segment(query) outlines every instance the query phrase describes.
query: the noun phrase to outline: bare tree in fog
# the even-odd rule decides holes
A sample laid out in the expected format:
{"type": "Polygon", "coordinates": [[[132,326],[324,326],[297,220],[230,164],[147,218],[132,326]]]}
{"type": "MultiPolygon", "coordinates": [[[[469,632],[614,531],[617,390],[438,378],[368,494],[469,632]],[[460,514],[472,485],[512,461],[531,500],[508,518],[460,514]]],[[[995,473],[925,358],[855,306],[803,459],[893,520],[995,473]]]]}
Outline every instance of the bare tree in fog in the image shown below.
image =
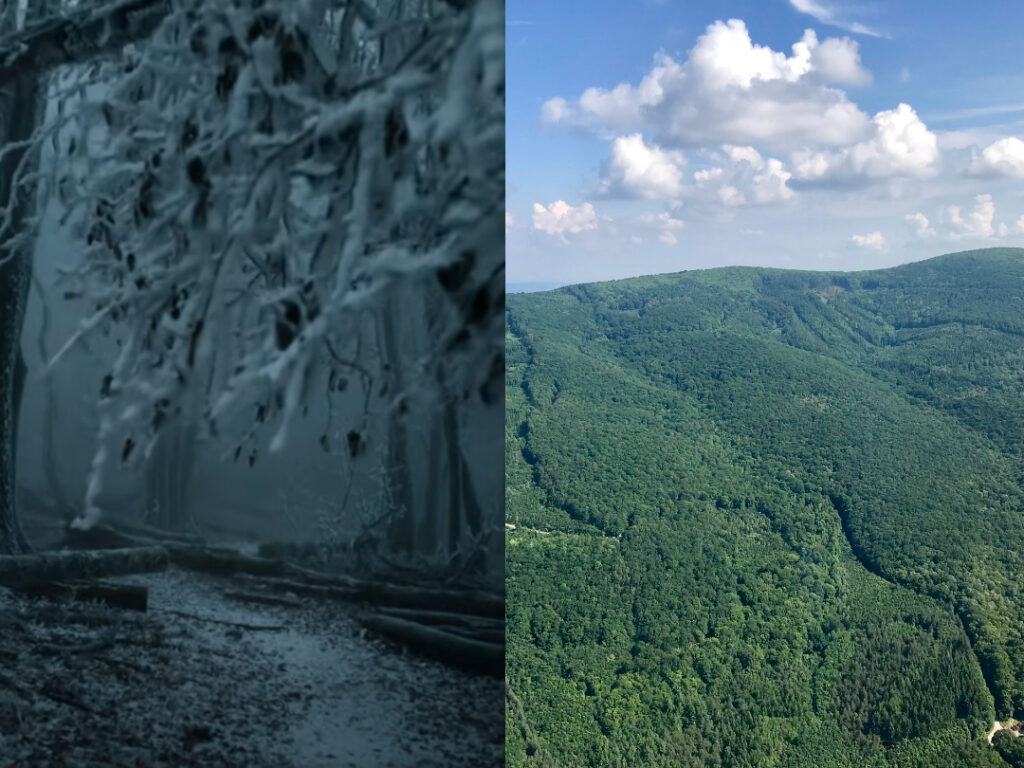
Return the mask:
{"type": "MultiPolygon", "coordinates": [[[[5,130],[0,182],[0,258],[3,262],[0,349],[6,363],[16,359],[28,280],[29,194],[13,194],[41,183],[66,206],[66,222],[81,239],[80,260],[68,276],[71,291],[88,297],[93,310],[54,361],[88,334],[111,333],[121,346],[100,391],[100,436],[79,528],[95,524],[104,473],[113,464],[139,465],[162,450],[187,478],[191,432],[221,440],[229,453],[255,462],[257,439],[270,428],[270,450],[283,449],[296,418],[317,394],[354,377],[386,405],[389,542],[405,554],[441,543],[450,551],[482,523],[459,444],[457,403],[467,397],[498,401],[502,371],[504,124],[503,4],[495,0],[472,3],[252,2],[181,0],[177,2],[87,3],[0,39],[0,88],[19,100],[32,99],[47,68],[64,65],[55,91],[80,99],[76,109],[43,126],[21,109],[5,130]],[[433,454],[425,491],[412,487],[410,436],[403,420],[411,413],[437,414],[430,440],[446,444],[449,526],[447,541],[415,540],[438,512],[439,463],[433,454]],[[31,162],[43,140],[58,142],[57,175],[52,191],[31,162]],[[229,370],[217,342],[227,332],[235,348],[229,370]]],[[[0,551],[22,549],[14,508],[13,457],[16,394],[14,366],[5,364],[0,382],[0,551]]],[[[183,501],[169,493],[176,480],[151,476],[149,485],[170,526],[184,526],[183,501]]],[[[352,459],[364,454],[369,436],[358,418],[346,434],[352,459]]]]}

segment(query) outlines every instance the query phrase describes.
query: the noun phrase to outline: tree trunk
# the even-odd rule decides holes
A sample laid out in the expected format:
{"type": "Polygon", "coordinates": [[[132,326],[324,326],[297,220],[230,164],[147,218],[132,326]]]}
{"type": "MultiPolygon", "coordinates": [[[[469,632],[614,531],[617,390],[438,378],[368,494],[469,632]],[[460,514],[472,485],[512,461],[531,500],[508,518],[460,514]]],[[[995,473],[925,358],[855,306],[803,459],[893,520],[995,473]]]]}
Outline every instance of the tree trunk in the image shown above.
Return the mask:
{"type": "MultiPolygon", "coordinates": [[[[31,212],[33,202],[32,195],[17,191],[15,172],[25,155],[24,148],[9,152],[0,163],[0,207],[6,206],[12,195],[16,195],[12,210],[11,227],[7,236],[0,235],[0,319],[0,554],[14,554],[28,551],[29,547],[18,522],[16,506],[16,458],[21,394],[24,387],[25,367],[20,344],[31,273],[31,250],[12,242],[22,231],[31,212]]],[[[35,129],[38,101],[38,84],[20,77],[12,82],[7,100],[0,94],[0,116],[6,115],[7,121],[0,117],[0,145],[29,140],[35,129]]]]}
{"type": "Polygon", "coordinates": [[[437,418],[430,426],[429,437],[429,445],[426,460],[428,461],[423,515],[419,525],[419,549],[429,556],[435,555],[441,546],[440,509],[440,482],[443,470],[442,455],[441,426],[437,418]]]}
{"type": "Polygon", "coordinates": [[[146,468],[146,504],[147,522],[159,529],[174,532],[184,532],[194,523],[190,508],[191,498],[191,481],[195,464],[196,444],[196,428],[194,423],[185,423],[180,417],[163,427],[146,468]]]}
{"type": "MultiPolygon", "coordinates": [[[[484,523],[484,513],[479,501],[464,454],[460,450],[459,455],[465,518],[469,533],[477,542],[482,534],[484,523]]],[[[471,560],[467,566],[467,571],[477,575],[483,575],[487,569],[487,560],[485,550],[478,546],[474,551],[466,554],[471,560]]]]}
{"type": "MultiPolygon", "coordinates": [[[[128,43],[150,35],[161,22],[171,6],[164,0],[131,0],[121,5],[108,6],[102,15],[88,6],[67,17],[36,25],[20,37],[12,37],[16,23],[15,3],[7,6],[0,22],[0,34],[13,42],[0,59],[0,146],[30,140],[35,130],[40,104],[40,90],[46,74],[56,66],[81,62],[115,52],[128,43]],[[86,41],[84,45],[70,44],[76,40],[86,41]]],[[[16,503],[16,446],[24,368],[20,344],[32,268],[30,248],[10,242],[23,231],[35,202],[35,187],[21,192],[12,208],[8,233],[0,235],[0,332],[0,554],[24,553],[30,549],[18,522],[16,503]]],[[[5,207],[16,190],[14,173],[28,150],[23,147],[9,152],[0,162],[0,208],[5,207]]],[[[26,22],[47,19],[50,2],[28,3],[26,22]]]]}
{"type": "Polygon", "coordinates": [[[448,457],[447,468],[449,484],[449,505],[447,551],[449,555],[458,552],[462,537],[462,484],[459,477],[462,466],[459,446],[458,417],[455,403],[447,402],[444,408],[444,434],[448,457]]]}
{"type": "MultiPolygon", "coordinates": [[[[388,531],[391,548],[396,552],[407,555],[412,554],[415,544],[415,517],[412,500],[412,482],[409,464],[408,437],[404,414],[399,413],[397,409],[388,409],[388,443],[386,475],[393,505],[397,512],[391,519],[388,531]]],[[[403,374],[406,363],[396,337],[395,324],[402,315],[403,307],[401,302],[392,299],[388,302],[384,315],[379,319],[383,340],[383,358],[390,370],[388,395],[394,397],[404,391],[405,382],[403,374]]]]}
{"type": "MultiPolygon", "coordinates": [[[[56,429],[60,420],[55,377],[47,374],[42,382],[45,392],[45,423],[42,429],[42,461],[45,481],[49,497],[60,514],[69,518],[74,517],[74,506],[64,488],[60,475],[56,443],[56,429]]],[[[38,296],[41,315],[41,322],[37,343],[40,365],[46,366],[49,359],[47,340],[50,330],[50,310],[47,297],[37,273],[34,272],[32,278],[38,296]]],[[[21,393],[16,393],[17,402],[21,401],[21,393]]]]}

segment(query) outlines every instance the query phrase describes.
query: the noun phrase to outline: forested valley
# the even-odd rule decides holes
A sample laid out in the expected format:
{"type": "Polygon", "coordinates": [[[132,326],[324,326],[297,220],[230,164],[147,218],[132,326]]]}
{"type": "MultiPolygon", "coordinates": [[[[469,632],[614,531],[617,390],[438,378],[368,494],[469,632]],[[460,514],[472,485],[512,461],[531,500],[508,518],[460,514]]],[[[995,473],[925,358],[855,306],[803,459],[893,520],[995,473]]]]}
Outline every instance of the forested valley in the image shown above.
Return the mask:
{"type": "Polygon", "coordinates": [[[880,271],[835,273],[723,267],[508,296],[506,315],[507,756],[509,766],[862,768],[1024,766],[1024,741],[1010,728],[1024,713],[1024,249],[992,249],[947,255],[880,271]]]}
{"type": "Polygon", "coordinates": [[[504,5],[498,0],[0,0],[0,768],[222,768],[502,765],[504,757],[501,709],[504,631],[501,441],[503,395],[504,5]]]}

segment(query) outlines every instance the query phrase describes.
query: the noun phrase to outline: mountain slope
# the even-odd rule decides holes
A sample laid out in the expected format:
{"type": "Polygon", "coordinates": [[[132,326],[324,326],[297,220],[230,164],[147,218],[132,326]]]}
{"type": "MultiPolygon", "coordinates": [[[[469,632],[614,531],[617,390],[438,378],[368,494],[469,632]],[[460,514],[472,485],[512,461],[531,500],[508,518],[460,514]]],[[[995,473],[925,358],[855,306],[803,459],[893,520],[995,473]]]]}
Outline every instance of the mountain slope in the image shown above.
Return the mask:
{"type": "Polygon", "coordinates": [[[1024,250],[995,249],[956,254],[882,271],[836,274],[741,268],[719,269],[572,287],[508,298],[506,457],[509,684],[516,704],[507,708],[509,765],[856,766],[1005,765],[982,738],[993,718],[1024,715],[1024,592],[1018,583],[1024,561],[1024,250]]]}

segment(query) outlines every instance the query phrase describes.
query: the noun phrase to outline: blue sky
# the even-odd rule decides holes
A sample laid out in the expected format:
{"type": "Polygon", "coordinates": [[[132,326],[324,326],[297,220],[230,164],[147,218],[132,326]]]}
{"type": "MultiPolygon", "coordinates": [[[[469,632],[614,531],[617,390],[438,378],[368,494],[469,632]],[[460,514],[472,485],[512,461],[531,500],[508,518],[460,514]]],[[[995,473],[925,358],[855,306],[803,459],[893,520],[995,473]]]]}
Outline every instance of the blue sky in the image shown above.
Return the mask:
{"type": "Polygon", "coordinates": [[[509,283],[532,281],[580,282],[732,264],[818,269],[862,269],[887,266],[968,248],[1024,244],[1024,72],[1020,41],[1024,38],[1024,3],[857,0],[618,0],[546,2],[507,0],[508,117],[507,122],[507,272],[509,283]]]}

